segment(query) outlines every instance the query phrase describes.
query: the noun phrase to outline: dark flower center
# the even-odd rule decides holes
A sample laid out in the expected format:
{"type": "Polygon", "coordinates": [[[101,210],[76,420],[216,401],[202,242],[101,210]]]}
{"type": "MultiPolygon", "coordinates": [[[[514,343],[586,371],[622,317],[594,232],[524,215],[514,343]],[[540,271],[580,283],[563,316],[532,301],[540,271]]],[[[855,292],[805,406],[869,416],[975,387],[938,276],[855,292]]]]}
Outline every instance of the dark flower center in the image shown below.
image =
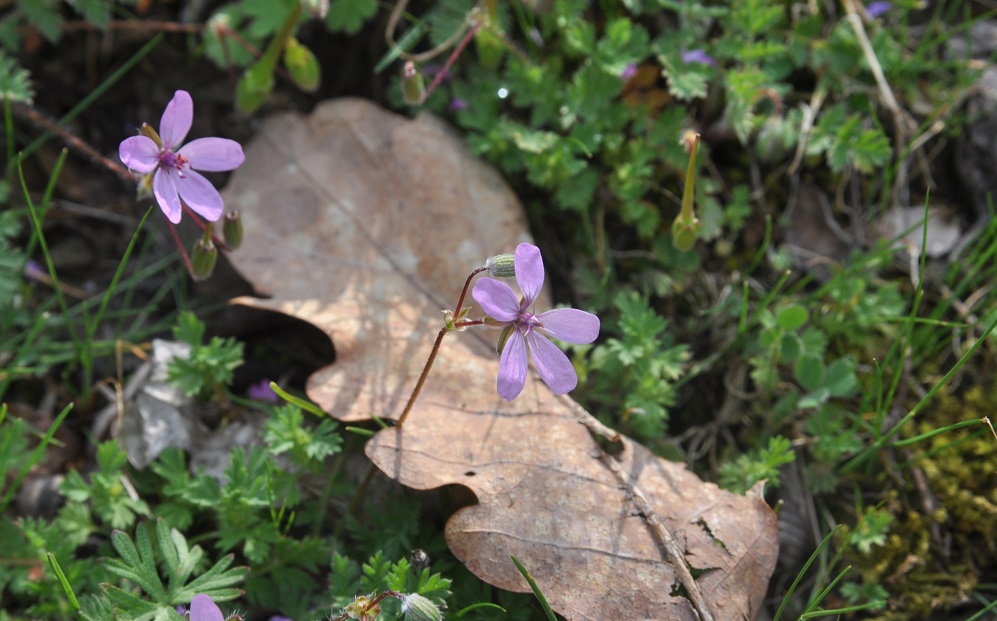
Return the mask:
{"type": "Polygon", "coordinates": [[[181,155],[168,150],[164,150],[160,153],[159,158],[160,166],[164,168],[172,168],[182,172],[184,167],[190,166],[188,159],[181,155]]]}

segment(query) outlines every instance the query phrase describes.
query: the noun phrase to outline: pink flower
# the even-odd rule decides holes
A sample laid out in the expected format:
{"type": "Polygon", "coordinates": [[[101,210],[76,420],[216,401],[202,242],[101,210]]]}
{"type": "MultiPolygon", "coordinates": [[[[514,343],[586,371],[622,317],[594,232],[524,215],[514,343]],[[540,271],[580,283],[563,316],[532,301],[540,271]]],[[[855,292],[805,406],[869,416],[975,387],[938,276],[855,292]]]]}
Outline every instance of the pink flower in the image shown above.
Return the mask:
{"type": "Polygon", "coordinates": [[[143,174],[154,174],[152,186],[158,203],[170,222],[177,224],[181,218],[181,200],[197,213],[209,221],[215,221],[222,215],[223,202],[219,193],[204,176],[194,171],[227,171],[235,169],[243,163],[244,155],[241,146],[233,140],[220,138],[201,138],[180,146],[192,125],[193,105],[189,92],[178,90],[162,115],[158,136],[148,125],[143,125],[142,134],[125,139],[119,146],[119,157],[128,168],[143,174]]]}
{"type": "Polygon", "coordinates": [[[599,318],[590,313],[575,309],[554,309],[538,315],[531,309],[542,288],[545,276],[540,250],[532,244],[522,243],[516,249],[514,260],[516,279],[523,296],[520,300],[506,283],[490,278],[480,278],[472,289],[472,296],[488,316],[485,320],[487,324],[504,328],[499,339],[500,367],[497,382],[498,393],[509,402],[517,397],[524,387],[528,368],[528,352],[532,353],[535,366],[541,377],[555,394],[565,394],[577,386],[577,375],[567,356],[547,338],[552,337],[570,343],[581,344],[590,343],[598,337],[600,326],[599,318]]]}

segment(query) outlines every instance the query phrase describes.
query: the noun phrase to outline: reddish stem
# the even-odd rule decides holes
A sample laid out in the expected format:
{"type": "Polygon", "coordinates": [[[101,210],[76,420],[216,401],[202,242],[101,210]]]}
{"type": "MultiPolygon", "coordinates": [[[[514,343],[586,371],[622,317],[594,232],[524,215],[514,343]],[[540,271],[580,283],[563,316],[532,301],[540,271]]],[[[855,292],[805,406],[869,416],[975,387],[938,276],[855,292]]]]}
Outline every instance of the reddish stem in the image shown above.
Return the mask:
{"type": "MultiPolygon", "coordinates": [[[[448,331],[447,326],[440,329],[427,361],[408,401],[395,425],[400,428],[411,410],[428,376],[439,350],[445,335],[448,331]]],[[[489,269],[485,267],[481,267],[472,271],[466,279],[456,307],[452,317],[458,317],[472,279],[478,274],[489,269]]],[[[479,319],[470,321],[460,322],[453,325],[454,328],[461,328],[469,326],[483,324],[479,319]]]]}
{"type": "Polygon", "coordinates": [[[167,223],[172,236],[177,246],[181,253],[182,258],[191,277],[194,277],[194,272],[191,261],[180,239],[175,226],[171,221],[167,220],[167,223]]]}
{"type": "Polygon", "coordinates": [[[445,76],[456,59],[462,52],[476,32],[482,27],[482,22],[479,21],[474,24],[448,58],[442,69],[437,74],[434,79],[426,90],[422,99],[424,101],[429,97],[445,76]]]}
{"type": "MultiPolygon", "coordinates": [[[[201,220],[200,216],[190,209],[188,205],[181,200],[181,205],[183,209],[188,215],[201,229],[203,231],[207,229],[207,225],[201,220]]],[[[219,238],[214,233],[214,229],[212,229],[211,238],[212,242],[220,249],[226,251],[232,250],[219,238]]]]}

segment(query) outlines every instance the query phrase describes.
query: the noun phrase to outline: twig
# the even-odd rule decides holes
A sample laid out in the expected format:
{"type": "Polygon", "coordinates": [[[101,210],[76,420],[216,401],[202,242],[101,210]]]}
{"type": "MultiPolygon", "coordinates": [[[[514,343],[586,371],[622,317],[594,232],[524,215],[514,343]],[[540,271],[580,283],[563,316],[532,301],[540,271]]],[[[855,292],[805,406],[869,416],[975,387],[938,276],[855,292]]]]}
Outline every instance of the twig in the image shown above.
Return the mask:
{"type": "Polygon", "coordinates": [[[133,184],[137,178],[123,166],[107,158],[65,128],[46,116],[35,108],[19,102],[12,102],[12,111],[20,117],[47,131],[57,135],[71,148],[114,173],[127,182],[133,184]]]}
{"type": "MultiPolygon", "coordinates": [[[[713,621],[713,616],[685,558],[682,547],[664,524],[659,521],[657,515],[644,495],[621,468],[614,456],[600,450],[600,460],[607,466],[630,496],[662,551],[666,556],[665,560],[677,573],[682,584],[689,596],[690,601],[697,612],[701,621],[713,621]]],[[[607,427],[569,398],[562,401],[574,415],[577,421],[586,427],[593,437],[599,437],[614,443],[620,443],[625,451],[633,452],[633,443],[612,429],[607,427]]]]}

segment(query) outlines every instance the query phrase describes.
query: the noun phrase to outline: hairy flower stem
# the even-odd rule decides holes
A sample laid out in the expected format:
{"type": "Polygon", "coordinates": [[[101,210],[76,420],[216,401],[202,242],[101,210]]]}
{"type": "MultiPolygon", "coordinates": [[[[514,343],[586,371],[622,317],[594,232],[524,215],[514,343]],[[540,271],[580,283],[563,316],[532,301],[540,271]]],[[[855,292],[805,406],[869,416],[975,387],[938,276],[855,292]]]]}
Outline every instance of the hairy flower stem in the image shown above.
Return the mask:
{"type": "Polygon", "coordinates": [[[175,225],[167,219],[167,223],[173,239],[180,252],[185,265],[189,274],[193,277],[194,271],[193,266],[189,257],[181,241],[175,225]]]}
{"type": "MultiPolygon", "coordinates": [[[[451,328],[445,325],[440,330],[421,374],[405,407],[396,423],[396,427],[401,427],[412,408],[428,376],[439,350],[445,334],[450,331],[484,323],[476,320],[453,323],[451,328]]],[[[452,316],[459,319],[463,304],[472,279],[482,272],[487,271],[488,267],[479,267],[469,274],[465,282],[452,316]]]]}

